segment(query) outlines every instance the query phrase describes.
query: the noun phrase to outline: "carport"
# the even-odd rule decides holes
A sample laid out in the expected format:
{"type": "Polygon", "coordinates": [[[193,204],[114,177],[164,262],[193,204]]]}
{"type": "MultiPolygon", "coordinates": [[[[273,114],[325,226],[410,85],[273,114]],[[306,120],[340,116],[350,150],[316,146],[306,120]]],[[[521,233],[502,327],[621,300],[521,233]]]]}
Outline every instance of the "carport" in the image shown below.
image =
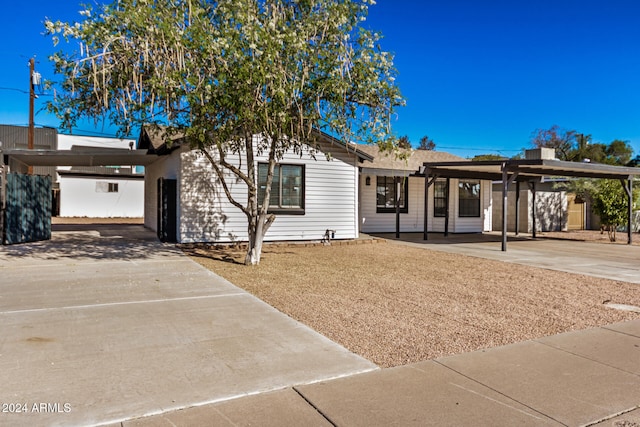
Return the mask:
{"type": "Polygon", "coordinates": [[[50,203],[51,179],[33,176],[31,180],[27,174],[31,166],[146,166],[156,160],[158,156],[147,154],[147,150],[128,150],[90,147],[84,150],[45,150],[11,149],[0,151],[2,162],[0,170],[0,235],[2,242],[17,243],[49,239],[50,235],[51,212],[50,203]],[[20,232],[12,233],[11,239],[7,239],[7,231],[10,227],[14,232],[17,226],[20,232]],[[25,179],[7,179],[19,177],[25,179]]]}
{"type": "MultiPolygon", "coordinates": [[[[556,159],[536,158],[534,159],[514,159],[490,161],[463,161],[428,163],[424,163],[419,175],[425,177],[424,240],[428,240],[428,188],[439,178],[447,178],[447,198],[449,193],[448,188],[448,178],[465,178],[498,181],[502,181],[502,251],[507,251],[507,210],[508,187],[514,182],[516,186],[516,209],[515,214],[517,223],[519,214],[519,200],[520,186],[523,182],[532,192],[533,201],[532,205],[535,206],[536,184],[540,182],[546,177],[572,177],[610,179],[619,180],[627,195],[628,209],[627,222],[630,226],[632,219],[632,182],[634,177],[640,175],[640,168],[634,168],[592,163],[584,163],[561,161],[556,159]]],[[[533,225],[533,237],[536,238],[536,222],[535,209],[532,208],[531,214],[533,225]]],[[[628,244],[632,244],[632,228],[628,226],[627,234],[628,244]]],[[[448,235],[448,211],[445,220],[445,235],[448,235]]]]}

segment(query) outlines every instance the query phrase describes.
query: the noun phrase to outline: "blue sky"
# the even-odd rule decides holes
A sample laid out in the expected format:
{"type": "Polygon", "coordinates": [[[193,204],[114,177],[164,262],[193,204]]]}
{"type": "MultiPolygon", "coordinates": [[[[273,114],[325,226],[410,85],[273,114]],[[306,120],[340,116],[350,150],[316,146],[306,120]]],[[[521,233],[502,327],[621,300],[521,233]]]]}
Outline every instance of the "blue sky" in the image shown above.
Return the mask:
{"type": "MultiPolygon", "coordinates": [[[[372,7],[365,25],[383,33],[382,49],[394,52],[399,84],[408,105],[399,110],[393,127],[398,135],[408,135],[415,144],[425,134],[435,140],[437,149],[468,157],[484,153],[500,153],[511,156],[528,147],[532,132],[538,128],[548,128],[554,125],[592,135],[594,141],[607,143],[615,139],[629,140],[636,154],[640,152],[640,2],[629,0],[579,1],[557,0],[514,1],[446,0],[433,1],[380,0],[372,7]]],[[[13,2],[3,6],[2,45],[3,68],[0,72],[0,123],[26,125],[28,121],[28,95],[11,89],[28,90],[28,58],[36,54],[38,71],[46,78],[54,77],[47,57],[54,49],[49,39],[42,36],[44,16],[64,20],[77,20],[79,7],[74,0],[55,1],[33,0],[27,5],[13,2]]],[[[57,126],[57,120],[42,112],[36,115],[36,124],[57,126]]],[[[109,129],[85,124],[76,133],[111,133],[109,129]]],[[[47,97],[37,99],[36,110],[47,97]]]]}

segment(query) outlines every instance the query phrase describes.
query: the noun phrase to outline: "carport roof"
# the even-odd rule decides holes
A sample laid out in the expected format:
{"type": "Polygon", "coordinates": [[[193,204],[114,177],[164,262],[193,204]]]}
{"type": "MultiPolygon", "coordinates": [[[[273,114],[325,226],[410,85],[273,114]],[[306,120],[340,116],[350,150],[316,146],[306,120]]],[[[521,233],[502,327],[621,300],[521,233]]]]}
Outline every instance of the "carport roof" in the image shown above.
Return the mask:
{"type": "Polygon", "coordinates": [[[555,176],[614,179],[630,179],[634,176],[640,176],[640,168],[625,167],[594,163],[584,163],[563,161],[552,159],[518,160],[467,161],[435,162],[425,162],[419,172],[422,176],[428,168],[428,175],[433,176],[459,178],[472,178],[498,181],[503,179],[503,170],[510,174],[517,174],[517,181],[529,181],[545,176],[555,176]]]}
{"type": "Polygon", "coordinates": [[[116,166],[135,165],[146,166],[158,159],[156,155],[147,154],[147,150],[131,150],[115,149],[92,148],[85,150],[42,150],[12,149],[0,151],[5,158],[5,165],[8,159],[13,159],[28,166],[116,166]]]}

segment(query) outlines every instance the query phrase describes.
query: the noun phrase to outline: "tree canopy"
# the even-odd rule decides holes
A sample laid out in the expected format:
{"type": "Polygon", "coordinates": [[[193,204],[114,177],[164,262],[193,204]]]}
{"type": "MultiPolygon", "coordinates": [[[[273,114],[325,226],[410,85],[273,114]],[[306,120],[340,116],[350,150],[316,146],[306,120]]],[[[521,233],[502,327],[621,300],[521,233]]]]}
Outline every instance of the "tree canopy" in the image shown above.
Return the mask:
{"type": "Polygon", "coordinates": [[[533,132],[531,139],[531,145],[538,148],[542,147],[553,148],[556,150],[556,155],[559,160],[581,162],[585,161],[622,166],[628,165],[632,160],[633,150],[628,141],[617,139],[607,144],[598,142],[594,142],[591,135],[580,133],[575,130],[568,130],[560,128],[558,125],[554,125],[548,129],[538,129],[533,132]]]}
{"type": "MultiPolygon", "coordinates": [[[[425,135],[420,140],[417,149],[420,150],[428,150],[430,151],[435,150],[436,144],[432,139],[425,135]]],[[[397,143],[398,147],[404,149],[412,149],[412,144],[408,135],[405,135],[398,138],[397,143]]]]}
{"type": "Polygon", "coordinates": [[[380,48],[381,35],[363,28],[371,0],[118,0],[110,4],[83,11],[84,21],[75,23],[45,21],[46,30],[56,44],[63,38],[77,43],[78,49],[72,52],[61,51],[51,57],[61,78],[58,96],[47,107],[61,119],[61,127],[74,127],[80,118],[105,119],[119,127],[121,134],[129,135],[142,125],[156,126],[169,142],[174,135],[183,135],[193,148],[200,150],[209,160],[231,203],[247,215],[250,239],[247,263],[258,263],[263,236],[276,217],[267,213],[274,166],[288,149],[301,154],[306,150],[313,155],[315,130],[321,130],[348,141],[374,142],[387,150],[395,145],[390,126],[395,108],[403,103],[395,78],[392,55],[380,48]],[[256,159],[257,155],[267,155],[269,160],[266,195],[259,201],[256,180],[256,159]],[[226,184],[228,178],[246,183],[248,202],[244,205],[233,198],[226,184]],[[242,168],[229,160],[231,155],[243,157],[242,168]]]}

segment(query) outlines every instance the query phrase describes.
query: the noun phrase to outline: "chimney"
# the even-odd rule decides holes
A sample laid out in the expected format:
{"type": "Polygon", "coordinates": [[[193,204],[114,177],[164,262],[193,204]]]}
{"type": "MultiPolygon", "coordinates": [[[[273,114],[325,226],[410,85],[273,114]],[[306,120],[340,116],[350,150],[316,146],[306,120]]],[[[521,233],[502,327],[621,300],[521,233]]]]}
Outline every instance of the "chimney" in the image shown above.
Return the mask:
{"type": "Polygon", "coordinates": [[[540,148],[525,150],[525,160],[555,160],[555,148],[540,147],[540,148]]]}

